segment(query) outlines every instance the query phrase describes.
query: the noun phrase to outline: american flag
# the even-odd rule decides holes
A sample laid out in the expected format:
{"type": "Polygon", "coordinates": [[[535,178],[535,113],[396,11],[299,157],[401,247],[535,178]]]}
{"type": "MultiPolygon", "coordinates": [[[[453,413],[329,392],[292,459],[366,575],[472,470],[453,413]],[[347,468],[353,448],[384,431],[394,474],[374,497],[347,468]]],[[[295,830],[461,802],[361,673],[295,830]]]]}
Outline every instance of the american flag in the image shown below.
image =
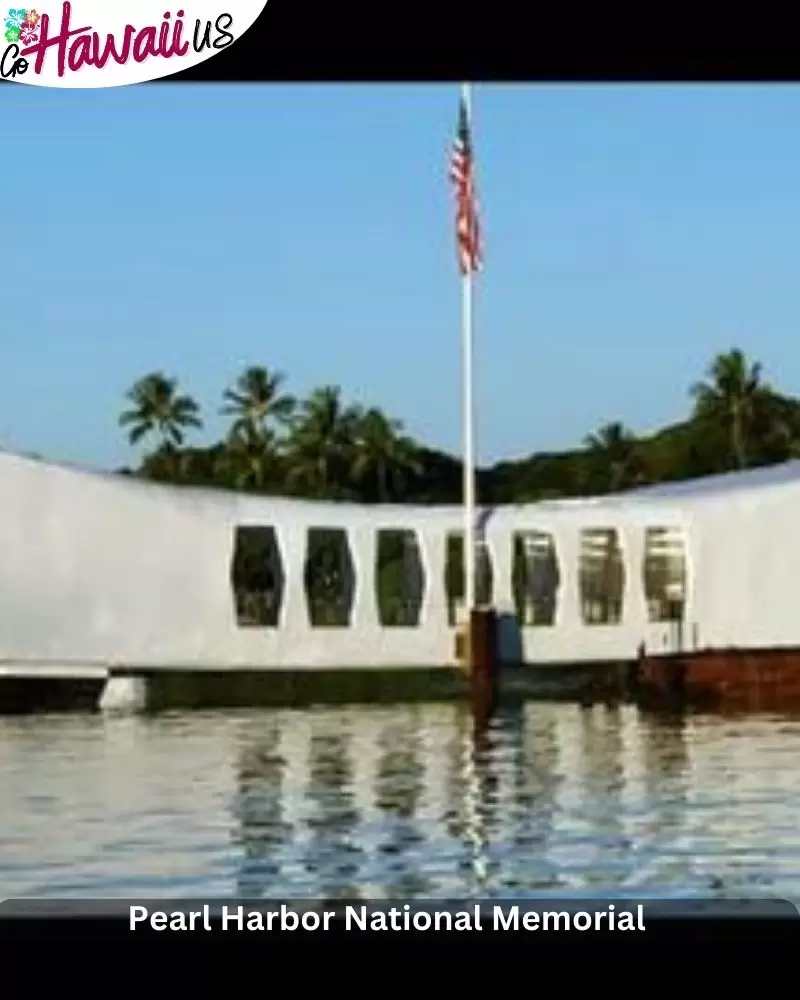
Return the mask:
{"type": "Polygon", "coordinates": [[[482,264],[482,252],[479,225],[474,165],[468,109],[462,96],[460,106],[457,136],[453,146],[450,163],[450,178],[454,185],[456,194],[456,229],[459,263],[462,274],[478,271],[482,264]]]}

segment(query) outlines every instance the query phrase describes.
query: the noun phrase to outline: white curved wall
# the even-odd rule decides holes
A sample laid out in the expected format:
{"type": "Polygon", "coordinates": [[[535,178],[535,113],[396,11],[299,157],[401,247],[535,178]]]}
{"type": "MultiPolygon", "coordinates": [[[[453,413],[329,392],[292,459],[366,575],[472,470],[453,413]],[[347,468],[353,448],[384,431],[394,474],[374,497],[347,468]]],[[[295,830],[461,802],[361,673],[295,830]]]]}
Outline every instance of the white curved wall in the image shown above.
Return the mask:
{"type": "MultiPolygon", "coordinates": [[[[365,506],[255,497],[224,492],[165,487],[115,475],[92,473],[0,452],[0,664],[67,663],[156,668],[304,668],[444,665],[454,663],[454,631],[448,624],[444,578],[446,534],[463,528],[460,507],[365,506]],[[285,583],[279,628],[242,628],[236,622],[229,573],[236,525],[274,526],[282,553],[285,583]],[[351,629],[310,627],[303,581],[308,527],[346,528],[357,577],[351,629]],[[376,530],[407,528],[417,532],[426,582],[420,628],[382,628],[378,622],[374,583],[376,530]]],[[[487,512],[485,537],[493,558],[494,600],[499,612],[512,613],[512,535],[521,530],[551,531],[556,540],[561,578],[556,625],[522,629],[524,660],[551,664],[633,658],[641,641],[652,651],[672,649],[678,640],[673,626],[648,624],[641,570],[646,526],[684,529],[688,543],[689,584],[683,647],[800,645],[800,601],[796,585],[800,555],[800,462],[784,466],[687,485],[647,489],[616,497],[497,508],[487,512]],[[582,528],[617,527],[625,560],[625,598],[622,624],[585,626],[581,621],[578,588],[579,539],[582,528]]]]}

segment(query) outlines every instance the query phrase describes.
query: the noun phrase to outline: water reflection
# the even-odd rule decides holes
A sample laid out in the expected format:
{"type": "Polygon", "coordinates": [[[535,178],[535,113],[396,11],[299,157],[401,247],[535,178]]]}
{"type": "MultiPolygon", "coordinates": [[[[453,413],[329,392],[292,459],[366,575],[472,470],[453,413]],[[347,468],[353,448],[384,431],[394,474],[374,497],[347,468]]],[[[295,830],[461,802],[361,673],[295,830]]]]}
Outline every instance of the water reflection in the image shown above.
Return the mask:
{"type": "Polygon", "coordinates": [[[698,881],[693,872],[692,857],[682,850],[684,827],[687,816],[687,798],[690,767],[686,721],[680,714],[648,717],[647,724],[640,727],[638,735],[641,757],[641,782],[640,819],[636,831],[638,866],[627,882],[634,887],[641,884],[669,886],[676,883],[703,891],[706,881],[698,881]]]}
{"type": "Polygon", "coordinates": [[[375,790],[377,806],[383,816],[384,834],[380,848],[387,895],[396,899],[425,897],[431,887],[422,867],[413,866],[413,859],[426,839],[415,819],[424,790],[425,768],[421,757],[420,720],[415,710],[395,717],[388,716],[379,737],[379,759],[375,790]]]}
{"type": "Polygon", "coordinates": [[[535,706],[527,705],[523,709],[519,728],[511,745],[513,761],[513,802],[512,823],[506,857],[524,856],[529,859],[529,866],[519,873],[514,865],[509,865],[506,883],[511,893],[548,891],[559,888],[559,875],[549,858],[549,846],[554,834],[553,823],[558,792],[563,778],[559,771],[559,749],[555,715],[541,712],[535,706]]]}
{"type": "Polygon", "coordinates": [[[240,753],[236,802],[234,809],[238,822],[237,839],[241,852],[236,893],[239,897],[252,899],[269,896],[279,887],[282,868],[280,854],[283,847],[291,840],[293,829],[284,819],[284,805],[286,793],[283,783],[283,774],[286,762],[281,753],[281,733],[279,719],[267,717],[261,725],[246,728],[247,739],[240,753]]]}
{"type": "Polygon", "coordinates": [[[486,749],[488,735],[486,731],[476,727],[469,711],[463,707],[456,716],[454,754],[454,777],[457,799],[461,805],[461,810],[455,813],[456,823],[452,831],[456,838],[461,839],[466,849],[462,855],[460,867],[465,879],[465,895],[484,896],[489,876],[489,839],[487,810],[486,749]]]}
{"type": "Polygon", "coordinates": [[[616,709],[530,704],[500,709],[483,732],[476,732],[469,714],[456,705],[194,714],[146,719],[0,719],[0,891],[5,895],[220,895],[303,899],[508,897],[515,894],[641,892],[657,895],[766,892],[800,898],[800,722],[793,719],[648,716],[631,707],[616,709]]]}
{"type": "Polygon", "coordinates": [[[358,889],[361,849],[357,835],[359,816],[353,796],[353,774],[350,753],[351,734],[347,726],[342,726],[337,718],[320,712],[313,717],[309,755],[309,784],[306,792],[310,807],[307,822],[311,835],[306,852],[305,863],[308,874],[316,878],[317,886],[313,896],[322,900],[360,899],[358,889]]]}
{"type": "Polygon", "coordinates": [[[624,873],[630,845],[623,828],[621,806],[625,781],[622,708],[598,706],[581,711],[581,748],[582,814],[587,848],[584,880],[587,885],[600,891],[604,885],[619,880],[619,874],[624,873]]]}

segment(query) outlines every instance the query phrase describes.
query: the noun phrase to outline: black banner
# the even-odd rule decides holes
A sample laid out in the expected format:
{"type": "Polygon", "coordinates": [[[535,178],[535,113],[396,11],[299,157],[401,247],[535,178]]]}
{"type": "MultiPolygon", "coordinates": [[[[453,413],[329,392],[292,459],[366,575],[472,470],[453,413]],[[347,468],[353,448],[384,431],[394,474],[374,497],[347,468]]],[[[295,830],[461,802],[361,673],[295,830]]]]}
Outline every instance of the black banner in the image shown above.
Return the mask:
{"type": "Polygon", "coordinates": [[[217,943],[257,947],[277,943],[311,949],[334,946],[338,951],[352,947],[410,948],[508,951],[552,949],[651,950],[664,953],[721,948],[769,949],[776,954],[800,941],[800,918],[793,904],[778,900],[679,903],[663,902],[550,900],[529,901],[430,903],[314,903],[243,901],[10,901],[0,905],[0,945],[15,942],[123,942],[130,945],[158,942],[174,945],[217,943]]]}
{"type": "Polygon", "coordinates": [[[712,16],[698,15],[635,20],[621,10],[586,5],[578,15],[571,6],[551,5],[541,12],[521,3],[497,2],[468,13],[463,3],[447,0],[387,7],[362,0],[269,0],[258,21],[229,47],[194,68],[165,79],[172,82],[217,81],[455,80],[496,81],[527,80],[555,81],[610,80],[796,79],[800,65],[795,33],[773,17],[762,24],[748,12],[746,30],[727,12],[723,31],[712,16]]]}

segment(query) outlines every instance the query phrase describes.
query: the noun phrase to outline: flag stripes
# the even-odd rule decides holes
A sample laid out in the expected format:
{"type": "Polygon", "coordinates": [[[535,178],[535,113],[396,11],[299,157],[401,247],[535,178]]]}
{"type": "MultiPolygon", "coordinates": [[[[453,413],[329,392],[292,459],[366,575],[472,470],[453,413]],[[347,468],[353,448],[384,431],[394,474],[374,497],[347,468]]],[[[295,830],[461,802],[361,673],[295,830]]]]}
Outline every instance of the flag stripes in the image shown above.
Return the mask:
{"type": "Polygon", "coordinates": [[[450,159],[450,179],[454,185],[456,197],[456,232],[459,263],[462,275],[478,271],[482,265],[482,251],[475,180],[475,174],[469,115],[466,104],[462,97],[460,104],[458,128],[450,159]]]}

